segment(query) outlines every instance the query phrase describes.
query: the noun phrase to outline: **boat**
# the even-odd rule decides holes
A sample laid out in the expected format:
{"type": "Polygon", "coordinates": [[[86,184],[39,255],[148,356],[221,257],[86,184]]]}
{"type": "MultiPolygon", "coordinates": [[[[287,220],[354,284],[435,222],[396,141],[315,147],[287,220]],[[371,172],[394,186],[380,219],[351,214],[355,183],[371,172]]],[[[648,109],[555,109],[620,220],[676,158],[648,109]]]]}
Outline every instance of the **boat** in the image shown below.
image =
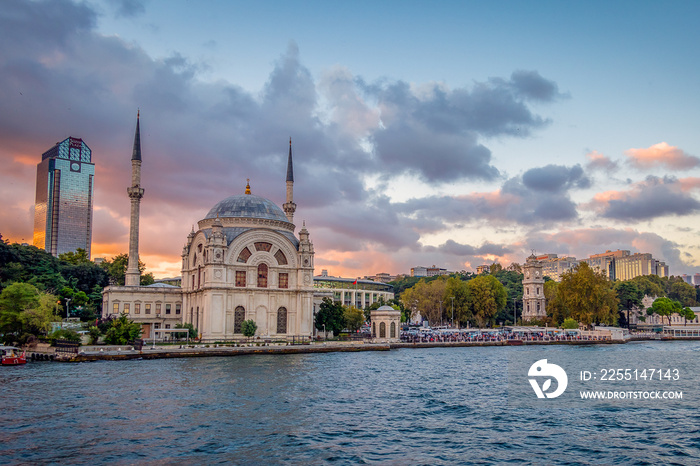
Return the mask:
{"type": "Polygon", "coordinates": [[[19,348],[11,346],[0,346],[1,365],[5,366],[14,365],[19,365],[26,364],[26,352],[19,349],[19,348]]]}

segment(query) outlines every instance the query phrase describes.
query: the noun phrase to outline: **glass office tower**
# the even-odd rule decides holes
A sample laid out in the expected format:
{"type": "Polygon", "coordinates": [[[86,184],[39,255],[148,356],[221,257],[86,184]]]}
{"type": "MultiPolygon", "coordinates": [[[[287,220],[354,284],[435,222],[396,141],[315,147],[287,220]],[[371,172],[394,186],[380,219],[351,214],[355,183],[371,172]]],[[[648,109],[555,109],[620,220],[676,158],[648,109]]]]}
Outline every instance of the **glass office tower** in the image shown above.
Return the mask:
{"type": "Polygon", "coordinates": [[[91,160],[91,150],[81,139],[69,137],[42,154],[42,160],[37,166],[35,214],[33,244],[48,251],[55,256],[62,253],[73,252],[78,248],[86,249],[89,258],[91,253],[91,237],[92,225],[94,165],[91,160]]]}

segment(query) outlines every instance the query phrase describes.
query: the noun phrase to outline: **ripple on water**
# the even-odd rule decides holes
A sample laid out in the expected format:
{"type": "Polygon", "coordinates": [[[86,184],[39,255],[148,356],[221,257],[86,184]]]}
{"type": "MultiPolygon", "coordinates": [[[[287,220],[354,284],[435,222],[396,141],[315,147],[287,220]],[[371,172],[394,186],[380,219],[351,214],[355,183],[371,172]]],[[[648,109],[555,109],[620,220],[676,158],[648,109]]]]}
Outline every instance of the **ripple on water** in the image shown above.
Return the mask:
{"type": "MultiPolygon", "coordinates": [[[[69,365],[49,363],[29,364],[19,371],[0,371],[0,385],[6,394],[0,417],[3,433],[0,454],[7,463],[133,464],[300,463],[380,464],[521,463],[576,464],[693,464],[700,453],[698,449],[700,414],[697,410],[700,361],[695,358],[700,342],[623,344],[595,347],[524,347],[407,349],[388,352],[301,355],[116,362],[69,365]],[[526,381],[515,378],[512,367],[525,368],[545,356],[567,368],[620,367],[679,367],[683,376],[678,387],[686,398],[676,402],[580,402],[567,390],[568,399],[537,401],[526,381]]],[[[574,386],[576,370],[570,369],[570,383],[574,386]]]]}

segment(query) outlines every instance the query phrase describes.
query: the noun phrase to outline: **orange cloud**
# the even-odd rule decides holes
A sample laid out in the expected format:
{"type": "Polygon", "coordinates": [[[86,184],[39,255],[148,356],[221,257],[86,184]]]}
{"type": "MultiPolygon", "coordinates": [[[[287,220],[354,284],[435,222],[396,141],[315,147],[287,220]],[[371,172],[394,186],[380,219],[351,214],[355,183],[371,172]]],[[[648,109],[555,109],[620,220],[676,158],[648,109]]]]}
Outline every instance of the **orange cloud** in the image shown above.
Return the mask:
{"type": "Polygon", "coordinates": [[[681,190],[685,192],[694,189],[700,189],[700,178],[696,177],[689,177],[687,178],[683,178],[679,180],[680,186],[681,186],[681,190]]]}
{"type": "Polygon", "coordinates": [[[653,145],[645,149],[638,149],[632,148],[625,152],[628,158],[628,163],[634,167],[640,169],[658,166],[664,166],[671,169],[687,169],[696,167],[700,165],[700,158],[691,155],[686,153],[677,147],[671,146],[665,142],[653,145]]]}

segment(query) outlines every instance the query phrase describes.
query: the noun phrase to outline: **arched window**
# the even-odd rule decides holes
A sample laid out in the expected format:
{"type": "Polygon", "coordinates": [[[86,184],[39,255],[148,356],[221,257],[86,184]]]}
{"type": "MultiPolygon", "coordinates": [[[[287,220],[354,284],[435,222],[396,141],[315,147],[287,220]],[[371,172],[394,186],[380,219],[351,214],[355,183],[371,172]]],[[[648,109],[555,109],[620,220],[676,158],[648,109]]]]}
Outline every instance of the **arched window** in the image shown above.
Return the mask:
{"type": "Polygon", "coordinates": [[[278,309],[277,316],[277,334],[287,334],[287,312],[286,308],[282,307],[278,309]]]}
{"type": "Polygon", "coordinates": [[[385,322],[381,322],[380,325],[380,338],[386,338],[386,326],[385,322]]]}
{"type": "Polygon", "coordinates": [[[376,323],[374,322],[372,322],[372,337],[376,337],[376,323]]]}
{"type": "Polygon", "coordinates": [[[260,287],[266,288],[267,286],[268,272],[268,268],[266,264],[263,263],[258,265],[258,275],[257,286],[260,287]]]}
{"type": "Polygon", "coordinates": [[[395,322],[391,322],[390,327],[390,338],[396,338],[396,324],[395,322]]]}
{"type": "Polygon", "coordinates": [[[234,334],[242,334],[242,323],[245,319],[245,310],[242,306],[238,306],[234,312],[234,334]]]}

